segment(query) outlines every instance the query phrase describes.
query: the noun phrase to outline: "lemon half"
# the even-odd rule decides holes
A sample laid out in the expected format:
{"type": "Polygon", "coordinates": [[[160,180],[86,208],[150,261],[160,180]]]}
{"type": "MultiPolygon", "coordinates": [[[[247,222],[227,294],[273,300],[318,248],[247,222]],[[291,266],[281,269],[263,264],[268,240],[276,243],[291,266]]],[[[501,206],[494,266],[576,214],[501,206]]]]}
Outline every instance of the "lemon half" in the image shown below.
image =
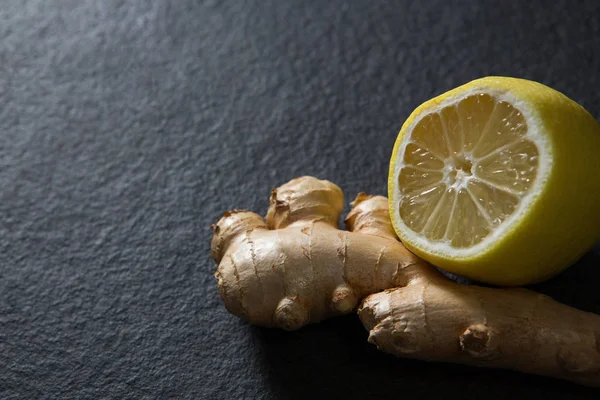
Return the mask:
{"type": "Polygon", "coordinates": [[[544,280],[560,272],[576,260],[600,238],[600,126],[585,109],[564,95],[542,84],[521,79],[501,77],[489,77],[473,81],[428,101],[416,109],[404,124],[395,143],[390,165],[388,186],[391,219],[398,236],[411,251],[442,269],[483,282],[502,285],[520,285],[544,280]]]}

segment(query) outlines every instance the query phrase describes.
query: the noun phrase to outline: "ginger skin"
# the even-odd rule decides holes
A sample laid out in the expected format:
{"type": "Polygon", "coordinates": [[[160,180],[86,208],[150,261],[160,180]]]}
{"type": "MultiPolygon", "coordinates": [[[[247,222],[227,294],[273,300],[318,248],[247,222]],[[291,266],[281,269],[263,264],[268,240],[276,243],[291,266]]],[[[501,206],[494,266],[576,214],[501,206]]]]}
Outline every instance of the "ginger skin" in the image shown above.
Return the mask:
{"type": "Polygon", "coordinates": [[[461,285],[449,279],[405,249],[395,236],[389,217],[386,197],[359,194],[345,221],[348,231],[338,230],[337,223],[343,204],[343,194],[336,185],[310,177],[294,179],[272,192],[266,223],[259,215],[246,211],[227,212],[213,227],[212,256],[219,265],[215,274],[222,300],[230,312],[254,324],[291,330],[334,316],[350,313],[366,295],[358,310],[359,317],[369,333],[369,341],[383,351],[402,357],[508,369],[565,379],[581,384],[600,387],[600,316],[563,305],[546,296],[524,289],[500,289],[461,285]]]}
{"type": "Polygon", "coordinates": [[[215,274],[221,298],[229,312],[256,325],[294,330],[327,318],[352,312],[364,296],[392,287],[404,286],[412,276],[421,274],[432,268],[408,251],[397,239],[389,221],[386,197],[359,195],[345,221],[348,231],[338,230],[337,223],[344,204],[342,191],[332,182],[302,176],[272,191],[266,222],[257,214],[246,211],[229,211],[213,226],[214,232],[211,249],[213,258],[219,265],[215,274]]]}
{"type": "Polygon", "coordinates": [[[518,288],[488,288],[458,284],[440,275],[422,280],[411,281],[406,287],[387,290],[367,297],[357,312],[363,324],[369,332],[369,341],[383,351],[402,357],[508,369],[559,378],[590,386],[600,386],[600,316],[578,310],[555,301],[549,297],[529,290],[518,288]]]}

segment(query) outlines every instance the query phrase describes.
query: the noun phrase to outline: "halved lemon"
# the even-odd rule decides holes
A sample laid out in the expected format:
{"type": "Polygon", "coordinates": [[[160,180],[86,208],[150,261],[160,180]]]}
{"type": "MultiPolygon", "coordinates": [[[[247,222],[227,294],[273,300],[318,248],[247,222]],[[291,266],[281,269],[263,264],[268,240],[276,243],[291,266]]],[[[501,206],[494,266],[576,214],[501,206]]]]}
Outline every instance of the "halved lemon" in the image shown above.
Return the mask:
{"type": "Polygon", "coordinates": [[[498,77],[488,77],[471,82],[424,103],[412,113],[401,129],[393,150],[389,174],[390,217],[398,236],[410,250],[442,269],[483,282],[504,285],[517,285],[537,282],[553,276],[574,262],[600,238],[600,126],[584,108],[562,94],[542,84],[521,79],[498,77]]]}

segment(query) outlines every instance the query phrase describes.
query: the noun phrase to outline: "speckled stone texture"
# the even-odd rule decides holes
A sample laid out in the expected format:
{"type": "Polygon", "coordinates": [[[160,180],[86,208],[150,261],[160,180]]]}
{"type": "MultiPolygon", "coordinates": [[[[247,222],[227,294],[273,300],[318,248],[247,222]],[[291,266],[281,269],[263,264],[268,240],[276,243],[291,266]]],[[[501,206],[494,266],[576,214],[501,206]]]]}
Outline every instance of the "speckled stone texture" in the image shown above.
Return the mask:
{"type": "MultiPolygon", "coordinates": [[[[227,208],[245,208],[265,213],[270,190],[293,177],[308,174],[332,180],[345,190],[348,202],[360,191],[385,194],[388,159],[396,133],[412,109],[431,97],[474,78],[494,74],[524,77],[546,83],[580,102],[598,118],[600,109],[600,1],[412,1],[266,0],[230,1],[4,0],[0,6],[0,399],[192,399],[417,398],[553,399],[598,398],[598,392],[561,381],[515,373],[396,359],[367,344],[367,333],[353,315],[290,333],[252,327],[228,314],[219,299],[209,253],[210,225],[227,208]]],[[[585,310],[600,312],[600,247],[566,273],[535,288],[585,310]]]]}

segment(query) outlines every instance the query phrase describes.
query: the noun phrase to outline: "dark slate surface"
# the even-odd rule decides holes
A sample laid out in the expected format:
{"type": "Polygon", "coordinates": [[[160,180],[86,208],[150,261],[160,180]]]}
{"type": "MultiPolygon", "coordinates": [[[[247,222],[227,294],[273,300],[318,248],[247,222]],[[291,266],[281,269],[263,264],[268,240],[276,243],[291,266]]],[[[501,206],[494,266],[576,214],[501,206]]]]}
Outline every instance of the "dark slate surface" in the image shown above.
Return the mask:
{"type": "MultiPolygon", "coordinates": [[[[385,194],[389,151],[399,128],[412,109],[424,100],[476,77],[495,74],[531,78],[557,88],[586,106],[597,118],[600,114],[600,2],[592,1],[285,1],[5,0],[0,7],[0,399],[184,398],[195,399],[357,398],[436,398],[454,395],[460,398],[598,398],[598,392],[564,382],[514,373],[396,359],[376,351],[354,315],[289,333],[251,327],[226,313],[218,298],[209,251],[210,225],[224,210],[235,207],[265,212],[269,189],[303,173],[327,178],[342,186],[350,199],[360,190],[385,194]]],[[[600,249],[594,250],[567,273],[536,288],[584,310],[600,312],[599,269],[600,249]]]]}

